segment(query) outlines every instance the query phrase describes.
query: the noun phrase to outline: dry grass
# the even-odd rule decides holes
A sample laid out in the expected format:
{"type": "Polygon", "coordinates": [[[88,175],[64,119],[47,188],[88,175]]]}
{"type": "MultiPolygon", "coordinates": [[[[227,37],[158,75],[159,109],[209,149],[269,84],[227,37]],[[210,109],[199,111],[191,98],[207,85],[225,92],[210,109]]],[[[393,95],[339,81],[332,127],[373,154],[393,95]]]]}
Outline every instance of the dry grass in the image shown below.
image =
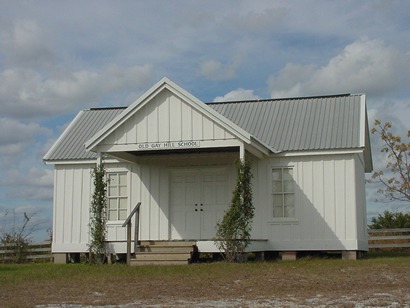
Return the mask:
{"type": "Polygon", "coordinates": [[[130,268],[123,265],[90,266],[85,264],[67,265],[40,264],[22,265],[0,265],[0,306],[9,307],[18,307],[55,304],[104,305],[122,305],[132,303],[141,306],[159,305],[168,306],[188,306],[206,302],[212,307],[212,303],[231,302],[241,306],[270,304],[289,303],[311,306],[325,303],[342,304],[348,306],[358,302],[366,302],[373,298],[378,297],[377,305],[396,303],[400,305],[410,304],[410,255],[405,256],[378,257],[355,261],[349,261],[325,259],[302,259],[297,261],[253,262],[241,264],[231,264],[223,262],[207,264],[198,264],[187,266],[147,266],[130,268]]]}

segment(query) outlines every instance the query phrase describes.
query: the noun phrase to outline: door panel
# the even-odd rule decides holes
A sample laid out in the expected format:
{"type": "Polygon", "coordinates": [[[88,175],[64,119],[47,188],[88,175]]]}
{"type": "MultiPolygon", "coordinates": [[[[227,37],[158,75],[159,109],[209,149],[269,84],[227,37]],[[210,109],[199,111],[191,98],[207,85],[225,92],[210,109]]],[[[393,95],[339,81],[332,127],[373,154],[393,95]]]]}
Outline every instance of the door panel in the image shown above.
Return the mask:
{"type": "Polygon", "coordinates": [[[229,197],[231,193],[231,190],[229,186],[229,177],[226,168],[221,170],[214,170],[211,175],[207,174],[203,177],[204,181],[203,186],[203,194],[202,198],[203,202],[202,222],[201,237],[203,239],[212,239],[215,235],[217,222],[223,218],[224,212],[228,209],[229,203],[229,197]]]}
{"type": "Polygon", "coordinates": [[[171,174],[171,200],[170,204],[171,208],[171,239],[211,239],[215,236],[217,223],[223,216],[225,211],[229,205],[229,199],[232,191],[228,168],[206,168],[208,169],[182,170],[176,171],[171,174]]]}
{"type": "Polygon", "coordinates": [[[184,174],[176,176],[171,176],[171,203],[170,201],[171,209],[171,235],[172,239],[194,239],[200,237],[200,231],[198,227],[201,218],[195,213],[195,203],[200,192],[200,188],[197,175],[196,177],[192,172],[186,173],[185,171],[184,174]]]}

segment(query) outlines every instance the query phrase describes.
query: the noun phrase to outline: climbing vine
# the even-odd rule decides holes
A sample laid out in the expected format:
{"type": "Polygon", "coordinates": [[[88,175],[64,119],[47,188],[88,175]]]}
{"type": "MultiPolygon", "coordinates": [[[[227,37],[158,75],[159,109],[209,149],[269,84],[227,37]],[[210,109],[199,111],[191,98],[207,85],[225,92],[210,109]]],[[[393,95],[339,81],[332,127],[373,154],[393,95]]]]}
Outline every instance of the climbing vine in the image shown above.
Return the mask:
{"type": "Polygon", "coordinates": [[[96,166],[92,169],[92,173],[94,188],[90,209],[90,233],[91,237],[89,246],[90,258],[90,262],[94,261],[100,264],[104,262],[106,253],[106,247],[105,243],[106,239],[107,201],[107,188],[106,169],[102,163],[96,166]]]}
{"type": "Polygon", "coordinates": [[[249,245],[254,214],[254,207],[252,201],[252,192],[251,181],[252,177],[250,162],[247,160],[238,160],[236,164],[237,168],[237,179],[232,198],[230,208],[226,211],[222,220],[217,223],[217,230],[215,239],[215,243],[219,250],[223,252],[226,259],[231,262],[235,262],[243,260],[246,247],[249,245]]]}

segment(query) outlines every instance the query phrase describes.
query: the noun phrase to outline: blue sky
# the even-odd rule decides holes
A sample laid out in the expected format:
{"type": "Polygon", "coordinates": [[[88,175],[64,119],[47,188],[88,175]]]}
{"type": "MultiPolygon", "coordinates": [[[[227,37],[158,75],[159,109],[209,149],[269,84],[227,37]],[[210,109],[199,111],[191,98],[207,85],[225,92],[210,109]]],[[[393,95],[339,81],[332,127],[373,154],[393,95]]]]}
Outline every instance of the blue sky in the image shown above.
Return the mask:
{"type": "MultiPolygon", "coordinates": [[[[24,212],[35,213],[33,220],[41,225],[41,230],[34,235],[33,240],[46,239],[52,215],[53,179],[52,166],[43,165],[42,157],[79,110],[91,107],[112,106],[127,106],[165,75],[203,101],[230,100],[350,93],[366,93],[370,125],[376,117],[384,121],[393,121],[398,132],[408,131],[410,109],[410,1],[400,1],[183,1],[16,1],[0,0],[0,165],[2,172],[0,179],[0,232],[13,225],[13,217],[19,220],[24,212]]],[[[409,209],[408,204],[374,203],[377,187],[367,186],[368,216],[373,216],[385,209],[409,209]]],[[[379,141],[372,138],[374,169],[381,169],[384,163],[379,141]]]]}

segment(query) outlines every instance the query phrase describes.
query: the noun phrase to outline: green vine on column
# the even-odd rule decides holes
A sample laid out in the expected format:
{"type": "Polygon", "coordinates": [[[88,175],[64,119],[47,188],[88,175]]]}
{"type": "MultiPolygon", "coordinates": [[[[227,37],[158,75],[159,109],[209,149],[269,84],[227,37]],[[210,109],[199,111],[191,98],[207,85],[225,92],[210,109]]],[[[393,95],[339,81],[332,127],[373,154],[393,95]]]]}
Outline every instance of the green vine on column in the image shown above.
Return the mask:
{"type": "Polygon", "coordinates": [[[237,179],[232,198],[230,208],[226,211],[222,220],[218,222],[215,243],[219,250],[223,252],[226,259],[231,262],[239,261],[243,260],[246,247],[249,245],[251,237],[252,222],[254,215],[254,207],[252,201],[252,191],[251,182],[252,176],[250,162],[247,160],[238,160],[236,164],[237,168],[237,179]]]}
{"type": "Polygon", "coordinates": [[[103,164],[99,163],[93,168],[92,173],[94,188],[90,209],[90,235],[91,237],[89,246],[90,258],[90,262],[94,261],[100,264],[104,263],[106,255],[106,243],[105,245],[107,231],[106,227],[107,213],[107,185],[106,170],[103,164]]]}

